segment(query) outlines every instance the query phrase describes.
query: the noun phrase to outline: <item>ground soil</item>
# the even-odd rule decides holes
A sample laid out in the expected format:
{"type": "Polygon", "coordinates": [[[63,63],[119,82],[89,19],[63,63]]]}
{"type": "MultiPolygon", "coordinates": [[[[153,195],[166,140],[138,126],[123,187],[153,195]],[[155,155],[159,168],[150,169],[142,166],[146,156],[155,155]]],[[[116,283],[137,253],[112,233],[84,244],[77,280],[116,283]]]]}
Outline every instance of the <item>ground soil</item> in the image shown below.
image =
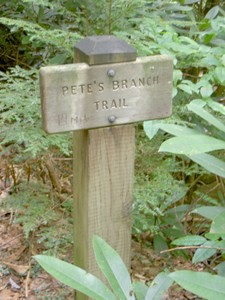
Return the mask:
{"type": "MultiPolygon", "coordinates": [[[[70,300],[74,299],[73,292],[70,288],[64,286],[43,271],[33,258],[34,255],[42,253],[44,249],[42,245],[37,243],[35,234],[28,240],[24,235],[23,224],[14,223],[15,214],[13,209],[5,209],[3,204],[7,199],[9,189],[0,181],[0,300],[28,300],[61,300],[66,299],[70,300]]],[[[133,238],[132,243],[131,275],[133,280],[140,281],[147,284],[150,283],[159,272],[166,270],[172,271],[182,269],[201,269],[201,265],[195,266],[190,263],[190,260],[186,260],[182,257],[175,256],[168,253],[164,254],[156,253],[152,250],[152,246],[148,236],[144,236],[140,239],[133,238]]],[[[201,299],[174,285],[162,299],[166,300],[201,299]]],[[[72,247],[67,252],[66,257],[61,258],[72,262],[72,247]]]]}
{"type": "MultiPolygon", "coordinates": [[[[38,268],[32,256],[36,254],[41,250],[36,247],[31,247],[25,239],[21,225],[17,224],[13,224],[13,215],[9,212],[1,210],[0,233],[0,255],[1,259],[0,266],[0,300],[8,300],[12,299],[17,300],[27,299],[31,300],[38,299],[73,299],[73,292],[68,288],[59,283],[46,273],[38,268]]],[[[168,254],[163,256],[155,253],[151,248],[141,241],[132,240],[132,253],[131,274],[133,279],[146,283],[151,282],[154,277],[161,271],[166,269],[170,270],[175,269],[193,269],[192,265],[182,257],[174,257],[168,254]]],[[[165,295],[164,299],[201,299],[175,286],[165,295]]]]}

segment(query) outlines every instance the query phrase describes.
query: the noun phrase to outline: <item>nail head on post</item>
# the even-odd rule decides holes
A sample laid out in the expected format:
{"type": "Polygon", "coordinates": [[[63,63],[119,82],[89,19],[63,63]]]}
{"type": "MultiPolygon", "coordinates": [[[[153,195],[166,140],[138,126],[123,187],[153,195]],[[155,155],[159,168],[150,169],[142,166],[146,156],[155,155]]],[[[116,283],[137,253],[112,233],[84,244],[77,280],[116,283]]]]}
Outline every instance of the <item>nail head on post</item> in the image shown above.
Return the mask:
{"type": "Polygon", "coordinates": [[[107,73],[108,77],[114,77],[116,73],[115,70],[111,69],[109,69],[107,73]]]}
{"type": "Polygon", "coordinates": [[[116,116],[112,115],[108,117],[108,121],[111,123],[114,123],[116,119],[116,116]]]}

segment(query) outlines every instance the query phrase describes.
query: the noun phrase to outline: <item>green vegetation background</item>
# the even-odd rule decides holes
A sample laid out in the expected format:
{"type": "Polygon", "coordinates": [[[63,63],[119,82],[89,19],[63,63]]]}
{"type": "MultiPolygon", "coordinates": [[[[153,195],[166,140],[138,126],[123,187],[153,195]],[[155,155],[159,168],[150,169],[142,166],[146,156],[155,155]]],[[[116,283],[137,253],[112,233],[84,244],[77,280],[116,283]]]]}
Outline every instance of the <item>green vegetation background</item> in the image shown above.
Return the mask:
{"type": "Polygon", "coordinates": [[[224,102],[225,96],[225,1],[202,1],[188,0],[184,1],[136,0],[81,1],[67,0],[56,1],[44,0],[28,0],[16,1],[10,0],[0,6],[0,126],[0,157],[2,189],[8,189],[10,194],[4,204],[6,208],[12,208],[16,215],[15,222],[22,223],[27,241],[35,235],[47,253],[63,253],[72,242],[71,216],[72,198],[70,186],[72,167],[71,134],[48,135],[42,130],[38,72],[40,66],[73,63],[73,47],[79,40],[88,35],[113,34],[125,40],[136,48],[140,57],[157,54],[167,54],[173,57],[174,61],[173,115],[168,120],[152,121],[136,125],[137,139],[133,210],[133,237],[153,246],[156,251],[170,249],[172,240],[188,235],[203,235],[209,231],[211,216],[207,207],[222,213],[225,201],[225,160],[224,156],[225,142],[224,102]],[[203,213],[202,208],[207,208],[203,213]]]}

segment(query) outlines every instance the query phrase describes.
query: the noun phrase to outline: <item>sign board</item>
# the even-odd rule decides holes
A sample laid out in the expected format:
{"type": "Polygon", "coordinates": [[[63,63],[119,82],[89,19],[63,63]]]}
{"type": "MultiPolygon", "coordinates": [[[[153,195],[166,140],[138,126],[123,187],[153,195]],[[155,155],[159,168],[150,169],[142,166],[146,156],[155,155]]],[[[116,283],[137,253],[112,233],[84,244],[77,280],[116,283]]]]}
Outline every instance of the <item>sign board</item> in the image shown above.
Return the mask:
{"type": "Polygon", "coordinates": [[[136,122],[141,121],[168,117],[172,111],[172,81],[173,63],[171,58],[165,55],[159,55],[140,58],[137,58],[136,61],[120,63],[89,66],[85,63],[70,64],[57,66],[49,66],[41,68],[40,73],[40,81],[42,106],[43,124],[44,129],[49,133],[56,133],[77,130],[95,128],[136,122]]]}

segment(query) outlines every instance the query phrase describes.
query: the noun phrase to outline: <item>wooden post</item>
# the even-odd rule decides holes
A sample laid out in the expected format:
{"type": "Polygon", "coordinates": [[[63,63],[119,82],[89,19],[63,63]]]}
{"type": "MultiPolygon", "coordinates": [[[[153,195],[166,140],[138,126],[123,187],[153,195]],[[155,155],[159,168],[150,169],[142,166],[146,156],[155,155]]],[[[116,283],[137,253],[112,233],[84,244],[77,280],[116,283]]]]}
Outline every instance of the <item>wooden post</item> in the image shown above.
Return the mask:
{"type": "MultiPolygon", "coordinates": [[[[74,258],[77,265],[103,279],[95,261],[92,244],[93,235],[98,235],[107,241],[120,255],[129,269],[130,263],[131,221],[132,192],[135,144],[135,134],[133,122],[169,117],[172,112],[172,82],[173,62],[171,58],[165,55],[137,58],[135,49],[115,36],[92,36],[82,40],[75,46],[74,64],[42,67],[40,71],[40,80],[42,107],[43,125],[46,132],[51,133],[74,131],[73,144],[74,169],[73,173],[74,207],[74,258]]],[[[78,294],[77,300],[87,300],[85,296],[78,294]]]]}
{"type": "MultiPolygon", "coordinates": [[[[75,264],[83,268],[89,272],[103,279],[103,277],[96,264],[94,256],[92,243],[93,235],[98,235],[104,239],[119,253],[129,269],[130,263],[131,223],[132,192],[134,168],[135,136],[134,124],[128,125],[100,128],[101,129],[84,130],[74,132],[73,148],[74,172],[73,188],[74,192],[74,228],[75,264]]],[[[103,37],[94,37],[95,48],[90,49],[93,45],[88,38],[75,48],[75,62],[85,62],[92,65],[99,64],[108,64],[117,62],[128,61],[136,57],[135,50],[117,38],[110,36],[103,37]],[[87,51],[86,57],[82,53],[87,51]],[[121,52],[121,43],[124,49],[121,52]],[[101,57],[98,51],[102,52],[101,57]]],[[[85,296],[78,294],[76,299],[87,299],[85,296]]]]}

